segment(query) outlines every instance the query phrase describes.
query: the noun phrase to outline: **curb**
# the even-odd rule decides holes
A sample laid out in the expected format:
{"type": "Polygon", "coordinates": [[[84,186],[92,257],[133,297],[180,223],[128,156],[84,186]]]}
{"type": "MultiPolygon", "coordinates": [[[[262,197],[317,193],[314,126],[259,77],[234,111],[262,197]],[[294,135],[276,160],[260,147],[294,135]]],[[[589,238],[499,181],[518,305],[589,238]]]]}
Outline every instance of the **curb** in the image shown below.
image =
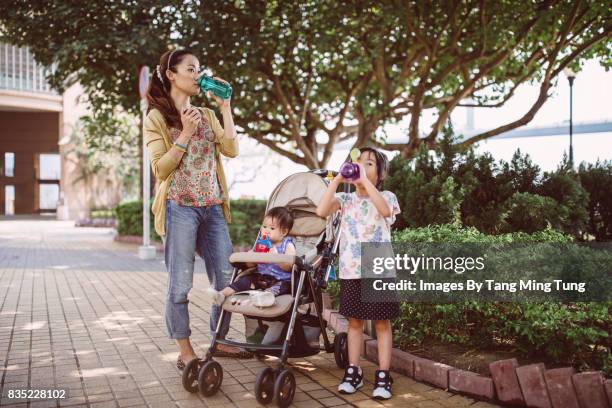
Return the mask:
{"type": "MultiPolygon", "coordinates": [[[[519,366],[516,359],[499,360],[489,365],[492,378],[413,355],[393,347],[390,369],[406,376],[442,389],[485,401],[517,407],[527,407],[558,408],[567,407],[612,408],[612,380],[606,379],[601,371],[584,372],[576,374],[571,367],[546,370],[544,363],[519,366]]],[[[337,333],[345,332],[348,327],[348,320],[336,310],[331,309],[324,295],[324,305],[323,316],[329,327],[337,333]]],[[[364,334],[364,342],[361,355],[371,362],[378,363],[376,339],[364,334]]]]}

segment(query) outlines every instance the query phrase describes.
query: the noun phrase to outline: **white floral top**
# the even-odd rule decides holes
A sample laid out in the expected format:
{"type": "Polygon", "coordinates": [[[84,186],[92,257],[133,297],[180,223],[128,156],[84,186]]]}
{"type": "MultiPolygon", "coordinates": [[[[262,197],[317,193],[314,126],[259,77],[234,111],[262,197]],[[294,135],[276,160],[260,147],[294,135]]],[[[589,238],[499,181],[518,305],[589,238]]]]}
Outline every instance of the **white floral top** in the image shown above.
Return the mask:
{"type": "Polygon", "coordinates": [[[339,258],[339,279],[361,279],[361,242],[391,242],[391,226],[400,210],[397,198],[393,192],[383,190],[381,194],[391,209],[391,217],[384,218],[378,211],[369,197],[359,197],[354,193],[336,193],[335,198],[341,203],[341,216],[339,258]]]}

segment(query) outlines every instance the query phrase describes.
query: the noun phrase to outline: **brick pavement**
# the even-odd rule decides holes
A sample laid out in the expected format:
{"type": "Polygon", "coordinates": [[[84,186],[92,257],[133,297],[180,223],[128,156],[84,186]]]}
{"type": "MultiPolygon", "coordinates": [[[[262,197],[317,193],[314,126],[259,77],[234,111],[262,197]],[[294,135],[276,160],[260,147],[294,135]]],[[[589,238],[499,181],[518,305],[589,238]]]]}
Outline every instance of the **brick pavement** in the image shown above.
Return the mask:
{"type": "MultiPolygon", "coordinates": [[[[223,386],[214,397],[207,398],[186,392],[182,387],[179,373],[174,366],[177,354],[176,347],[165,335],[162,315],[166,275],[162,257],[147,262],[137,259],[135,245],[114,243],[110,229],[74,228],[71,222],[26,220],[1,221],[0,226],[0,377],[1,407],[81,407],[258,407],[253,392],[255,376],[266,365],[274,365],[276,359],[256,360],[218,359],[224,369],[223,386]],[[68,399],[23,402],[7,399],[8,390],[25,388],[64,388],[68,390],[68,399]]],[[[375,365],[364,361],[367,384],[360,392],[350,396],[338,394],[335,389],[343,372],[336,368],[332,354],[322,353],[314,357],[290,360],[298,385],[293,406],[310,408],[339,406],[440,408],[445,407],[493,407],[488,404],[443,391],[395,374],[394,398],[383,403],[369,399],[375,365]]],[[[209,345],[208,324],[210,305],[202,295],[207,284],[202,262],[198,260],[190,305],[192,340],[197,353],[203,354],[209,345]]],[[[241,316],[233,316],[229,337],[244,340],[244,322],[241,316]]]]}

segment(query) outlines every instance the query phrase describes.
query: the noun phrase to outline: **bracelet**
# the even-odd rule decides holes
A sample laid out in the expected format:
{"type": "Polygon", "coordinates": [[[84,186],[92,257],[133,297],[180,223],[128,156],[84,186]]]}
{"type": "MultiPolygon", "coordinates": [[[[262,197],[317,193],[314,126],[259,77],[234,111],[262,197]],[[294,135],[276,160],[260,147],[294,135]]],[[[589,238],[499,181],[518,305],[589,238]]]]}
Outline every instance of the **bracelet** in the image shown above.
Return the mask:
{"type": "Polygon", "coordinates": [[[187,151],[187,145],[179,144],[181,143],[174,142],[173,144],[176,148],[184,153],[188,152],[187,151]]]}

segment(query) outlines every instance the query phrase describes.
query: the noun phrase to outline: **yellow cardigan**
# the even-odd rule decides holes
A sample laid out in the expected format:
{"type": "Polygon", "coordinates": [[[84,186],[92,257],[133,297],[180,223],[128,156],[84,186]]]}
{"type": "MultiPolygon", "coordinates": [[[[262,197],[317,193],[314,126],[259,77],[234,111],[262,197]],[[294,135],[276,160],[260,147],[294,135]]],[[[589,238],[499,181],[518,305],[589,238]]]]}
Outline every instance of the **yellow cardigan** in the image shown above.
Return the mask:
{"type": "MultiPolygon", "coordinates": [[[[161,236],[165,235],[165,222],[167,195],[174,174],[180,163],[175,154],[169,152],[173,144],[169,131],[162,114],[154,108],[148,114],[144,122],[144,138],[149,154],[153,173],[159,184],[152,207],[156,232],[161,236]]],[[[227,222],[231,222],[229,199],[227,184],[221,160],[220,154],[232,158],[238,156],[238,142],[236,138],[230,139],[224,137],[224,130],[212,110],[205,108],[199,108],[204,118],[209,122],[216,137],[216,145],[215,154],[217,175],[222,194],[224,216],[227,222]]]]}

